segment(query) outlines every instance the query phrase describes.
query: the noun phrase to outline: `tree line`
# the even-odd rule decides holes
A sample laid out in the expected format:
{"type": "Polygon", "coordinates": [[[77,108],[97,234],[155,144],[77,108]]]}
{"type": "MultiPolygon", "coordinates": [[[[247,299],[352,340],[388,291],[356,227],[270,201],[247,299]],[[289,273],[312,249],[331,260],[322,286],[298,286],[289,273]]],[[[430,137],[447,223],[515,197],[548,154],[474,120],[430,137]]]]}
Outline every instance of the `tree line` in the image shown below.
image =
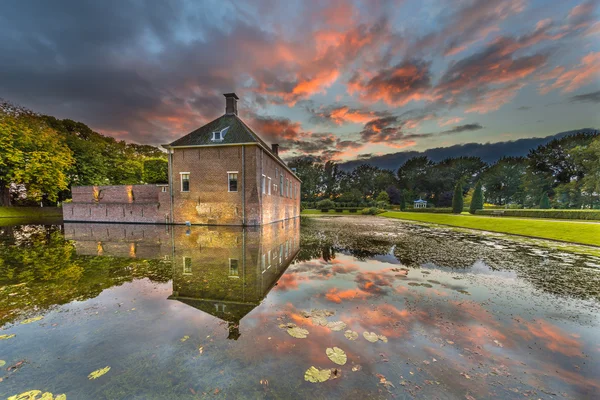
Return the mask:
{"type": "Polygon", "coordinates": [[[31,111],[5,103],[0,103],[0,205],[25,205],[41,202],[51,204],[70,198],[70,189],[72,185],[107,185],[153,183],[166,183],[168,176],[168,165],[166,154],[155,146],[127,143],[95,132],[85,124],[68,119],[61,120],[51,116],[37,114],[31,111]]]}
{"type": "Polygon", "coordinates": [[[296,170],[302,182],[302,201],[312,203],[327,199],[338,202],[361,205],[387,199],[392,204],[402,205],[420,198],[437,207],[451,207],[456,196],[454,192],[458,187],[466,205],[470,204],[477,184],[481,185],[481,195],[485,203],[501,206],[520,208],[600,208],[600,136],[596,133],[578,133],[556,139],[529,151],[527,157],[504,157],[489,165],[478,157],[456,157],[434,162],[425,156],[414,157],[408,160],[395,171],[379,168],[366,164],[361,165],[350,171],[342,171],[336,162],[319,163],[314,158],[303,157],[292,160],[289,165],[296,170]]]}

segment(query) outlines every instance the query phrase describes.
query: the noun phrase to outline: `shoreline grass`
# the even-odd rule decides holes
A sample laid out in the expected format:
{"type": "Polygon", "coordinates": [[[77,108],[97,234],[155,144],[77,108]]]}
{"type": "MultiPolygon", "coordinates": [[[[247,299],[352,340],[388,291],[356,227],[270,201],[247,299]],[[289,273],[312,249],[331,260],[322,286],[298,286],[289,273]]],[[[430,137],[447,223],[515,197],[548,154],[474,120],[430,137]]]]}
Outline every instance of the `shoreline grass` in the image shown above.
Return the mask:
{"type": "Polygon", "coordinates": [[[0,218],[34,218],[57,217],[62,217],[62,208],[56,207],[0,207],[0,218]]]}
{"type": "Polygon", "coordinates": [[[379,215],[390,218],[450,226],[494,232],[518,235],[536,238],[555,240],[565,242],[596,246],[600,247],[600,223],[585,221],[542,219],[480,216],[472,215],[464,213],[459,215],[401,212],[389,211],[379,215]]]}

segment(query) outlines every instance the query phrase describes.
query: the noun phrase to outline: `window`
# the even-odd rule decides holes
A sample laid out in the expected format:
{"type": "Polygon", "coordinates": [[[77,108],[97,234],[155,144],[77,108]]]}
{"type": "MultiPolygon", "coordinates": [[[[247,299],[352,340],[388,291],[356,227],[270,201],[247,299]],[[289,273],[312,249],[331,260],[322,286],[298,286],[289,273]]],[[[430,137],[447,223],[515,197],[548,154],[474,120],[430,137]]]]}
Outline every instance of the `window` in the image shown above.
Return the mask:
{"type": "Polygon", "coordinates": [[[231,192],[237,192],[238,190],[238,184],[237,186],[238,180],[238,175],[237,171],[230,171],[232,172],[228,172],[228,191],[231,192]]]}
{"type": "Polygon", "coordinates": [[[183,257],[183,274],[187,275],[192,274],[192,267],[191,265],[192,261],[190,257],[183,257]]]}
{"type": "Polygon", "coordinates": [[[280,177],[280,196],[283,196],[284,194],[284,181],[283,174],[281,174],[280,177]]]}
{"type": "Polygon", "coordinates": [[[236,259],[229,259],[229,277],[236,278],[240,277],[239,276],[238,260],[236,259]]]}
{"type": "Polygon", "coordinates": [[[268,195],[271,195],[271,188],[272,184],[271,181],[271,177],[269,177],[268,180],[268,195]]]}
{"type": "Polygon", "coordinates": [[[180,173],[181,179],[181,191],[184,192],[189,192],[190,190],[190,173],[188,172],[182,172],[180,173]]]}
{"type": "Polygon", "coordinates": [[[263,173],[262,178],[261,184],[262,188],[262,193],[265,194],[266,194],[266,177],[263,173]]]}
{"type": "Polygon", "coordinates": [[[265,272],[267,268],[266,267],[266,257],[264,253],[263,253],[261,257],[261,270],[263,274],[265,272]]]}
{"type": "Polygon", "coordinates": [[[161,192],[167,192],[167,186],[162,186],[161,188],[161,192]]]}
{"type": "Polygon", "coordinates": [[[229,128],[229,126],[222,129],[223,130],[213,132],[213,136],[212,141],[215,142],[219,142],[223,141],[226,133],[229,128]]]}

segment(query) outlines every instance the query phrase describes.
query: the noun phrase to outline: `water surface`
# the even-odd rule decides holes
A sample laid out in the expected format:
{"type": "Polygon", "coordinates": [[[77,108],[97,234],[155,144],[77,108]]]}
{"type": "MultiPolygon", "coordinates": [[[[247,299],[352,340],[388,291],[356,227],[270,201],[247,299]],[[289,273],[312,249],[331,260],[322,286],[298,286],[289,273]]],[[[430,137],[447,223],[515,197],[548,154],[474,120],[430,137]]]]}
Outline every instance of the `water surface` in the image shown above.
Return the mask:
{"type": "Polygon", "coordinates": [[[523,398],[595,398],[600,391],[600,259],[550,247],[517,242],[491,235],[430,228],[378,218],[344,218],[297,220],[256,229],[106,224],[27,225],[2,227],[0,253],[0,336],[10,337],[0,341],[0,399],[34,389],[73,399],[232,398],[438,398],[442,399],[523,398]],[[334,370],[333,379],[320,383],[305,382],[305,371],[312,366],[334,370]],[[327,322],[343,322],[347,327],[336,332],[310,316],[312,310],[324,310],[327,322]],[[347,355],[346,365],[337,365],[326,356],[326,348],[340,347],[347,355]],[[295,325],[308,331],[307,338],[292,338],[286,327],[295,325]],[[87,379],[90,372],[109,366],[110,370],[96,380],[87,379]],[[364,339],[363,332],[372,332],[386,338],[373,343],[364,339]],[[358,333],[356,341],[345,338],[347,329],[358,333]]]}

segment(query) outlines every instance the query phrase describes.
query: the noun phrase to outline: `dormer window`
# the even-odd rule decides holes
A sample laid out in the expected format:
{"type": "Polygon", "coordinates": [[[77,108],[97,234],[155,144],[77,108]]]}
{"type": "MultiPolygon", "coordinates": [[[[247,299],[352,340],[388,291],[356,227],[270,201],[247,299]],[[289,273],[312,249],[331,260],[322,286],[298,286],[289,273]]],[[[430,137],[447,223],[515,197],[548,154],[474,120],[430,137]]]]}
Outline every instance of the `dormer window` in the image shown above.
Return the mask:
{"type": "Polygon", "coordinates": [[[223,141],[226,134],[229,128],[229,126],[226,127],[222,129],[223,130],[213,132],[213,136],[212,141],[215,142],[219,142],[223,141]]]}

